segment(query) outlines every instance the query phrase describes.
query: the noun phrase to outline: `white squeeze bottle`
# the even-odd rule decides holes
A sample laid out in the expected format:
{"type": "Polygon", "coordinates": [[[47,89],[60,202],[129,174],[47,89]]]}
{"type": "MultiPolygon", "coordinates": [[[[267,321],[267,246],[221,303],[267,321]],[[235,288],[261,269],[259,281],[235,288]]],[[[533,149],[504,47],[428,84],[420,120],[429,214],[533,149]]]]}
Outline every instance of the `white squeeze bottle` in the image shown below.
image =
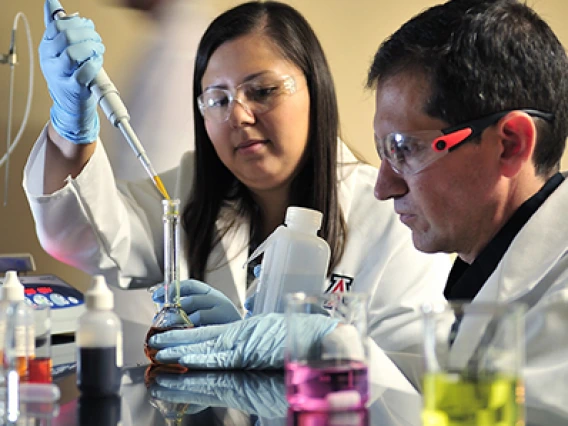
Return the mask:
{"type": "Polygon", "coordinates": [[[112,310],[114,306],[113,294],[108,287],[103,276],[95,275],[91,287],[85,294],[85,302],[87,311],[80,317],[76,334],[77,356],[77,385],[82,395],[89,396],[110,396],[119,394],[121,378],[121,368],[123,363],[122,344],[122,327],[120,319],[112,310]]]}
{"type": "Polygon", "coordinates": [[[321,226],[322,213],[312,209],[297,207],[289,207],[286,213],[285,224],[278,227],[257,249],[249,258],[249,262],[260,254],[264,253],[259,281],[254,303],[253,314],[276,312],[284,312],[285,294],[296,292],[305,292],[309,294],[323,293],[330,257],[330,248],[326,241],[316,235],[321,226]]]}

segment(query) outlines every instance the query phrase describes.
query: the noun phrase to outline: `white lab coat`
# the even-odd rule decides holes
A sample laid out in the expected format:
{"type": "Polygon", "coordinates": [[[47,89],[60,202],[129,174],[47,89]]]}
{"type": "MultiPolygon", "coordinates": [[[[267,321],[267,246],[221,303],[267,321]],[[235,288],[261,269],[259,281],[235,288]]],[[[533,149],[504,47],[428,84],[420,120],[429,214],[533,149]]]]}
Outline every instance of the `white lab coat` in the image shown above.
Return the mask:
{"type": "MultiPolygon", "coordinates": [[[[525,333],[526,339],[526,367],[524,371],[528,420],[528,424],[549,426],[568,424],[568,222],[565,215],[568,210],[568,181],[564,181],[549,197],[524,226],[515,238],[498,266],[482,288],[474,300],[479,301],[521,302],[528,305],[525,333]]],[[[455,339],[456,344],[460,336],[459,332],[455,339]]]]}
{"type": "MultiPolygon", "coordinates": [[[[518,302],[526,304],[528,309],[525,316],[526,361],[523,373],[526,391],[527,425],[551,426],[568,424],[568,222],[564,213],[568,211],[568,181],[565,181],[555,190],[518,233],[495,270],[475,297],[473,302],[518,302]]],[[[421,348],[419,343],[413,348],[409,341],[408,350],[416,349],[416,358],[413,366],[411,353],[406,355],[404,364],[398,363],[411,382],[419,389],[422,372],[421,348]]],[[[461,326],[456,336],[452,351],[467,353],[476,346],[478,333],[461,326]]],[[[394,321],[404,322],[404,315],[394,321]]]]}
{"type": "MultiPolygon", "coordinates": [[[[38,238],[44,249],[54,257],[91,274],[102,273],[115,289],[115,310],[125,321],[141,324],[140,330],[125,332],[125,339],[136,339],[141,343],[156,310],[146,289],[131,290],[138,285],[147,286],[163,281],[163,250],[162,209],[159,194],[149,181],[119,184],[120,191],[116,191],[116,184],[102,144],[98,144],[93,156],[76,179],[69,178],[64,188],[52,194],[43,195],[43,172],[46,138],[45,128],[32,150],[25,168],[23,185],[35,220],[38,238]]],[[[417,324],[403,322],[402,327],[394,320],[404,313],[412,312],[415,305],[425,301],[443,301],[442,291],[450,266],[449,256],[422,254],[414,248],[409,230],[399,222],[391,202],[377,201],[372,194],[377,168],[359,163],[345,145],[340,143],[343,165],[338,168],[340,202],[349,229],[344,257],[332,272],[354,278],[351,290],[370,294],[369,319],[369,335],[380,338],[379,344],[387,350],[405,350],[408,342],[416,343],[417,324]]],[[[248,254],[249,225],[242,222],[229,231],[214,249],[210,257],[205,281],[228,296],[243,313],[243,304],[247,296],[247,272],[244,267],[248,254]]],[[[180,167],[162,175],[163,181],[171,196],[181,199],[182,207],[186,203],[192,180],[193,153],[189,152],[181,160],[180,167]]],[[[182,280],[188,277],[187,263],[183,260],[180,266],[182,280]]],[[[183,236],[181,260],[186,258],[183,236]]],[[[223,223],[222,211],[217,223],[223,223]]]]}

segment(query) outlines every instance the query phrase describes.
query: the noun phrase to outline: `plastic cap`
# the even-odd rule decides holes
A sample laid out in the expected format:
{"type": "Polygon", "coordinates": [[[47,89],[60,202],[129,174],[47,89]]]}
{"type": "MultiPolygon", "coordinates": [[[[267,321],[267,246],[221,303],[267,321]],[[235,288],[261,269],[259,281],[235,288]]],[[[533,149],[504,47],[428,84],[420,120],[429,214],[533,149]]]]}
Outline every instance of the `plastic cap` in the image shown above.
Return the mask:
{"type": "Polygon", "coordinates": [[[13,301],[20,301],[24,300],[24,286],[20,281],[17,275],[16,271],[11,270],[6,272],[4,282],[0,289],[0,300],[13,301]]]}
{"type": "Polygon", "coordinates": [[[101,275],[95,275],[93,278],[92,284],[85,294],[85,302],[87,309],[110,310],[114,308],[114,299],[113,294],[107,286],[105,278],[101,275]]]}
{"type": "Polygon", "coordinates": [[[287,208],[285,220],[285,224],[289,225],[293,224],[303,228],[308,228],[318,230],[320,229],[323,216],[322,213],[316,210],[300,207],[291,206],[287,208]]]}

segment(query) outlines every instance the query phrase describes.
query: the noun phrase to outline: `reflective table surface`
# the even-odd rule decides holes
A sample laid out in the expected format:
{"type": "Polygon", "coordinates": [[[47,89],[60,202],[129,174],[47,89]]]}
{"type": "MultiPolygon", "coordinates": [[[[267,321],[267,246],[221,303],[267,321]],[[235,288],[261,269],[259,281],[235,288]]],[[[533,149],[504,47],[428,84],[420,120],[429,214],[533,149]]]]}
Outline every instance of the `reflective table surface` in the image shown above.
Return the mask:
{"type": "Polygon", "coordinates": [[[74,343],[67,343],[64,352],[53,344],[54,353],[58,353],[59,360],[54,356],[54,381],[61,391],[61,397],[57,404],[46,404],[23,408],[22,413],[27,411],[26,424],[45,425],[149,426],[172,425],[288,425],[317,426],[420,425],[421,397],[416,393],[371,384],[371,398],[365,410],[344,412],[323,413],[291,412],[286,401],[284,375],[282,371],[265,372],[257,371],[195,371],[182,374],[161,372],[148,374],[148,363],[141,352],[125,348],[125,365],[122,376],[120,395],[115,398],[82,398],[76,386],[75,357],[74,343]]]}
{"type": "Polygon", "coordinates": [[[420,425],[420,398],[416,395],[384,388],[367,410],[329,413],[305,413],[288,411],[284,388],[284,375],[279,372],[268,373],[235,371],[231,372],[197,372],[181,374],[165,374],[156,376],[148,386],[145,382],[146,366],[125,368],[122,379],[121,396],[116,398],[84,398],[79,396],[72,374],[58,381],[62,393],[58,415],[50,421],[52,425],[222,425],[332,425],[336,426],[391,425],[420,425]]]}
{"type": "Polygon", "coordinates": [[[76,378],[74,371],[56,379],[62,394],[57,415],[50,421],[52,425],[201,425],[308,425],[313,426],[420,425],[421,398],[416,394],[376,387],[373,391],[374,400],[369,403],[367,410],[327,413],[293,412],[289,410],[285,395],[284,376],[282,372],[202,371],[181,374],[175,373],[160,373],[148,380],[147,365],[124,368],[119,398],[81,398],[74,382],[76,378]]]}

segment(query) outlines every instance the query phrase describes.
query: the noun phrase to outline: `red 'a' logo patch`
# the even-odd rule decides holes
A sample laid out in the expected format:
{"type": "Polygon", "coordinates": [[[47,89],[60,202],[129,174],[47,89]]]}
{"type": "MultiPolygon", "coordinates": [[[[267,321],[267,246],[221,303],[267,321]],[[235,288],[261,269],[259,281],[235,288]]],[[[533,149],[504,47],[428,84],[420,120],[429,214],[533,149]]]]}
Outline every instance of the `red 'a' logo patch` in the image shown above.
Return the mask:
{"type": "Polygon", "coordinates": [[[324,293],[340,293],[349,292],[353,282],[353,278],[344,275],[332,274],[330,278],[330,284],[324,293]]]}

